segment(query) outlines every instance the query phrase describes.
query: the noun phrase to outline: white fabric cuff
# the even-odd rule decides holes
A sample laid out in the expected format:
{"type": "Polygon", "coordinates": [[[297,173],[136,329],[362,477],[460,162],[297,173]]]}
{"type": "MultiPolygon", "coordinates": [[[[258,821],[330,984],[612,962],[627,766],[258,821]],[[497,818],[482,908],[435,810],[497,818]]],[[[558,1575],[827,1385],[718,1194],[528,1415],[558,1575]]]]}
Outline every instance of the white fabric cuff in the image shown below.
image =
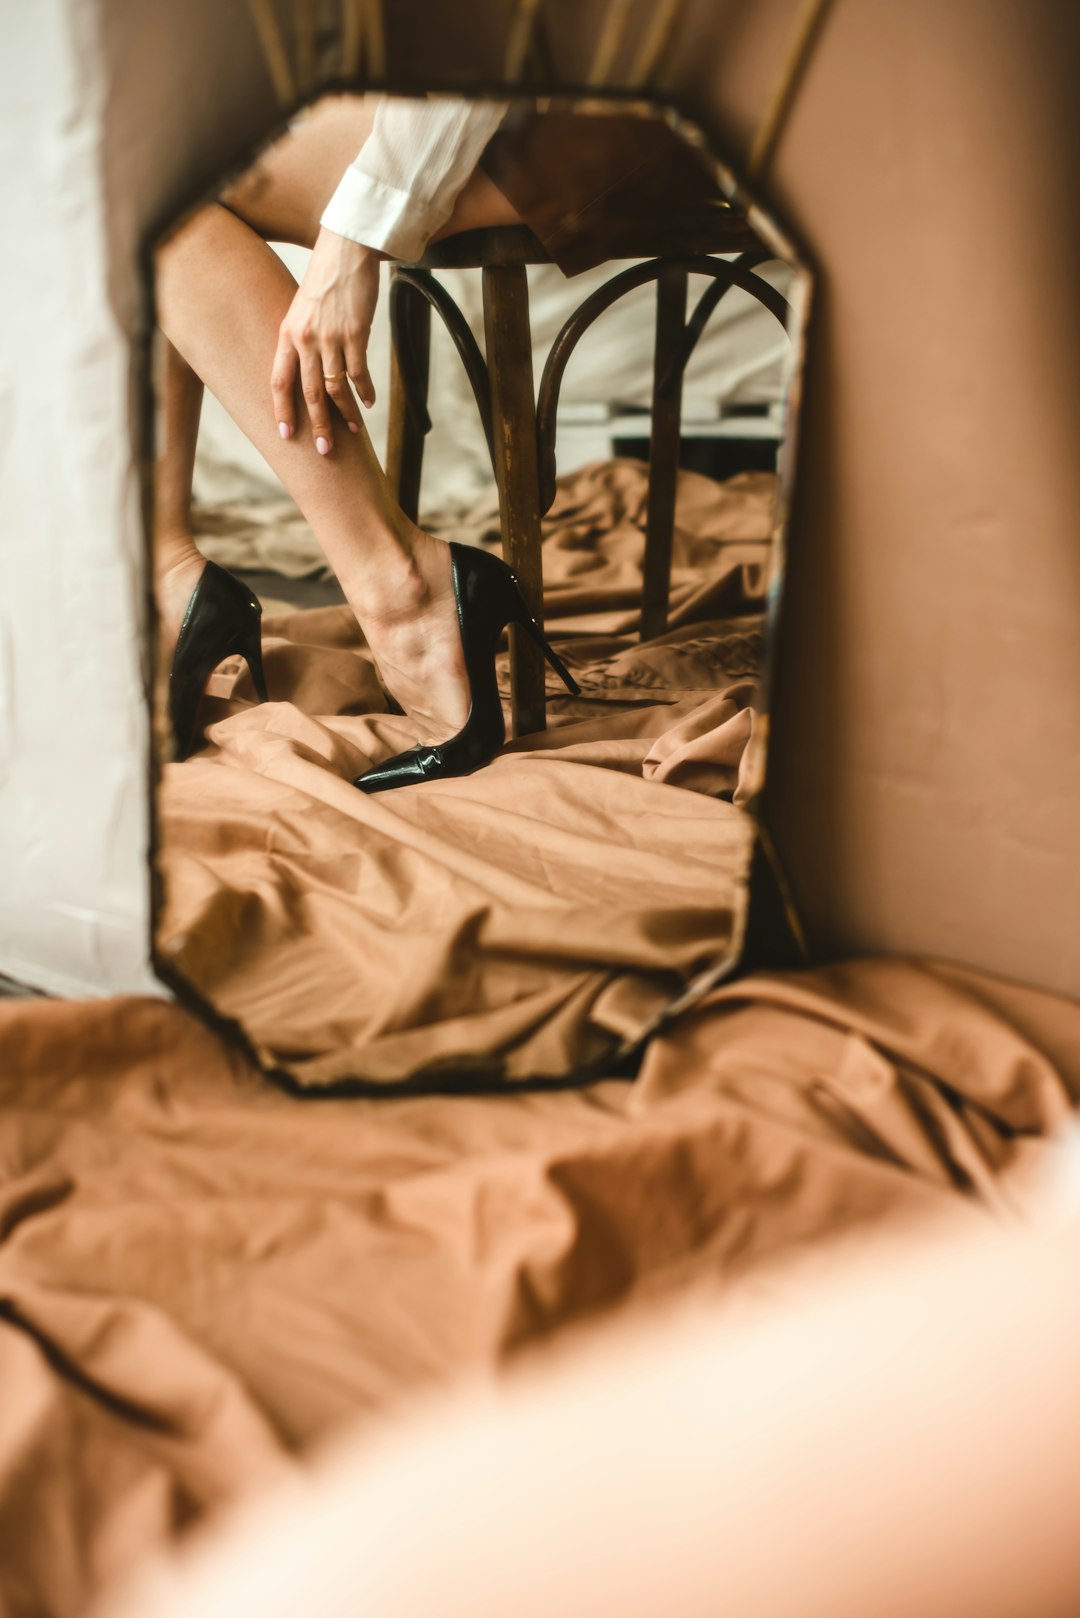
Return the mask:
{"type": "Polygon", "coordinates": [[[338,235],[406,262],[420,258],[433,231],[444,221],[431,206],[411,193],[389,186],[350,165],[320,218],[322,226],[338,235]]]}

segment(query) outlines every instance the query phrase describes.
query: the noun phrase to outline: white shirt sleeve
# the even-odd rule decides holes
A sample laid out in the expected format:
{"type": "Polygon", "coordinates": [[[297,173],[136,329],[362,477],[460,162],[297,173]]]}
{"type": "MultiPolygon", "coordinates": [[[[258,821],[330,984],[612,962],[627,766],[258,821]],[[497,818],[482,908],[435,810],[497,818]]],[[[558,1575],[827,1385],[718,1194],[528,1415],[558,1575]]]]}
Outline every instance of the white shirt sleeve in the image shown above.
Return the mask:
{"type": "Polygon", "coordinates": [[[404,261],[419,258],[432,234],[449,218],[459,193],[473,172],[485,146],[506,114],[508,103],[476,102],[453,98],[413,99],[383,98],[376,111],[372,133],[345,174],[322,215],[321,224],[330,231],[404,261]]]}

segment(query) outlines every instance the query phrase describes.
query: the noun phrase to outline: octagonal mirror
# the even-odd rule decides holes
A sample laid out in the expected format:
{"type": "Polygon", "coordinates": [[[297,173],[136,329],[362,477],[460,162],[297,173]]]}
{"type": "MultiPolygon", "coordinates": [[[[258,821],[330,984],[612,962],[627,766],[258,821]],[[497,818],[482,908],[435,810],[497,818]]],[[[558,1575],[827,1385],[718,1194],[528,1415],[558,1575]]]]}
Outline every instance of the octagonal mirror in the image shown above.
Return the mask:
{"type": "Polygon", "coordinates": [[[742,944],[756,800],[764,777],[769,651],[779,590],[808,278],[773,223],[746,202],[697,132],[655,105],[613,102],[412,100],[336,95],[316,102],[156,245],[154,563],[158,624],[157,956],[162,976],[241,1031],[264,1065],[302,1088],[515,1082],[608,1073],[666,1014],[733,970],[742,944]]]}

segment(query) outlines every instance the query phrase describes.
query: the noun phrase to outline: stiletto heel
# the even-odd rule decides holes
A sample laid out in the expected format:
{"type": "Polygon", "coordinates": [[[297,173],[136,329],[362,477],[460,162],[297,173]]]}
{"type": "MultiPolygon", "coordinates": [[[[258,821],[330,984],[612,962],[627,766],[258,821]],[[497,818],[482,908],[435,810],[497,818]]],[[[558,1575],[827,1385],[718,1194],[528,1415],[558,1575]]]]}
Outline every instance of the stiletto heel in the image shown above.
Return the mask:
{"type": "Polygon", "coordinates": [[[540,648],[550,665],[563,681],[569,691],[575,696],[580,694],[580,688],[552,647],[534,619],[526,613],[523,617],[513,621],[521,625],[540,648]]]}
{"type": "Polygon", "coordinates": [[[505,726],[495,673],[495,654],[502,631],[511,623],[519,625],[534,639],[573,695],[581,690],[553,649],[529,611],[515,575],[505,563],[487,552],[450,542],[451,572],[471,697],[470,713],[462,730],[445,743],[432,747],[417,745],[357,777],[354,784],[367,794],[409,784],[468,774],[489,761],[504,743],[505,726]]]}
{"type": "MultiPolygon", "coordinates": [[[[257,622],[253,634],[250,634],[245,644],[237,646],[237,651],[246,661],[259,702],[263,703],[269,700],[264,671],[261,642],[261,622],[257,622]]],[[[261,605],[258,612],[261,621],[261,605]]]]}
{"type": "Polygon", "coordinates": [[[193,751],[198,737],[198,707],[207,681],[214,668],[227,657],[238,654],[246,660],[260,703],[268,700],[261,650],[261,606],[251,590],[233,575],[212,562],[207,562],[190,598],[177,641],[169,683],[169,707],[176,743],[176,757],[183,760],[193,751]]]}

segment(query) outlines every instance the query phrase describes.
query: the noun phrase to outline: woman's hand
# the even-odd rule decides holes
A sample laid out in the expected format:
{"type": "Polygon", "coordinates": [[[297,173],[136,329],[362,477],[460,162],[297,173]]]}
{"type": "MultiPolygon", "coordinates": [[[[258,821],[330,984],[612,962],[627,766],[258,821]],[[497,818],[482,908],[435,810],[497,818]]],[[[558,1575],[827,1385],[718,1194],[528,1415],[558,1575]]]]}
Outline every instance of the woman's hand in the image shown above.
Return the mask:
{"type": "Polygon", "coordinates": [[[351,378],[363,403],[370,408],[376,398],[367,365],[367,347],[378,296],[381,254],[322,228],[315,244],[307,270],[281,325],[271,381],[276,418],[282,438],[292,438],[296,429],[296,383],[298,374],[315,444],[320,454],[329,454],[333,446],[331,401],[352,432],[359,432],[360,417],[349,383],[351,378]]]}

